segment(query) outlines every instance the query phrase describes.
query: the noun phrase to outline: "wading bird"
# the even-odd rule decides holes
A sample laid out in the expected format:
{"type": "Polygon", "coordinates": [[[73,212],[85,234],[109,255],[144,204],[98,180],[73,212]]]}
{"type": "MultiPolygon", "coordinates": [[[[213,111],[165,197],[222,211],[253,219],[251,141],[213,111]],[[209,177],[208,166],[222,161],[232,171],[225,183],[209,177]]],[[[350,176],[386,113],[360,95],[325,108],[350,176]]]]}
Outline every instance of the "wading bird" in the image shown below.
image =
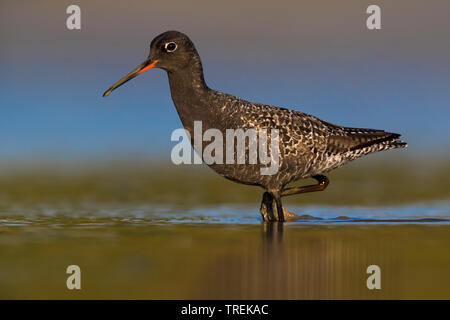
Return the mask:
{"type": "Polygon", "coordinates": [[[143,63],[108,89],[102,96],[107,96],[116,88],[151,68],[161,68],[167,72],[173,101],[183,125],[189,134],[193,143],[195,121],[201,121],[205,129],[219,129],[224,135],[227,129],[247,129],[266,130],[277,129],[279,133],[279,169],[275,175],[262,175],[260,171],[261,164],[208,164],[214,171],[228,179],[245,184],[259,186],[265,189],[260,210],[264,221],[282,221],[295,219],[297,216],[283,208],[281,199],[285,196],[324,190],[330,182],[324,173],[339,167],[350,161],[373,152],[406,147],[406,143],[397,139],[401,135],[380,130],[344,127],[336,125],[304,113],[279,107],[246,101],[231,95],[210,89],[205,83],[201,61],[193,42],[183,33],[175,31],[167,31],[154,38],[151,43],[149,56],[143,63]],[[289,183],[306,178],[314,178],[318,183],[314,185],[286,188],[289,183]]]}

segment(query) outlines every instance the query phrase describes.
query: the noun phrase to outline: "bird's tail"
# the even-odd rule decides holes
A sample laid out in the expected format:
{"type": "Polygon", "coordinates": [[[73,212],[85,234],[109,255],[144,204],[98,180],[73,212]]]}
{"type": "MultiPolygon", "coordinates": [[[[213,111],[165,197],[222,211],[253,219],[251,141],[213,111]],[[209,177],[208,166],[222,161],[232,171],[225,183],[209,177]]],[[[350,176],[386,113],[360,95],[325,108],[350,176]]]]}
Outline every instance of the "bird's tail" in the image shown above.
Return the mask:
{"type": "Polygon", "coordinates": [[[399,139],[401,135],[396,133],[392,133],[379,130],[373,130],[373,132],[368,132],[354,133],[353,138],[360,142],[349,148],[349,151],[354,151],[366,149],[372,152],[398,148],[403,148],[407,147],[407,143],[399,139]]]}
{"type": "Polygon", "coordinates": [[[401,135],[396,133],[392,133],[381,130],[352,128],[345,128],[344,130],[346,131],[344,136],[347,144],[346,157],[350,161],[371,153],[388,150],[407,147],[407,143],[399,139],[401,135]]]}

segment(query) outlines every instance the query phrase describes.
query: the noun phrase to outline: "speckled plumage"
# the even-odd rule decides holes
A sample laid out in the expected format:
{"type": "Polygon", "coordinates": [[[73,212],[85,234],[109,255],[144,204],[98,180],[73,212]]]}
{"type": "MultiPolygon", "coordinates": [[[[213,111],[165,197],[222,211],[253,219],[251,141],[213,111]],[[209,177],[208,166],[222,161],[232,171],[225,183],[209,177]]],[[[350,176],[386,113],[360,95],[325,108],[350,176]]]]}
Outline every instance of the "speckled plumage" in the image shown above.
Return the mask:
{"type": "MultiPolygon", "coordinates": [[[[400,135],[379,130],[344,127],[329,123],[313,116],[292,110],[243,100],[234,96],[210,89],[205,83],[200,58],[191,40],[184,34],[174,31],[169,31],[158,36],[152,41],[150,54],[147,60],[142,66],[148,66],[150,62],[167,71],[173,101],[184,127],[194,140],[194,121],[202,121],[203,131],[213,128],[219,129],[225,137],[227,129],[254,129],[258,131],[275,129],[279,130],[279,171],[273,175],[261,175],[259,164],[210,164],[211,168],[221,175],[231,180],[241,183],[260,186],[267,190],[261,210],[264,219],[274,220],[274,214],[265,215],[262,209],[272,210],[272,200],[276,200],[278,220],[284,221],[281,199],[287,183],[306,178],[313,177],[319,181],[319,187],[301,188],[286,193],[286,195],[323,190],[328,183],[324,173],[342,166],[348,162],[370,153],[397,148],[406,147],[406,143],[398,140],[400,135]],[[164,46],[171,42],[178,44],[175,52],[167,52],[164,46]]],[[[132,73],[108,90],[105,94],[137,75],[132,73]]],[[[204,142],[204,147],[210,142],[204,142]]]]}
{"type": "Polygon", "coordinates": [[[310,115],[296,111],[278,107],[245,101],[234,96],[209,89],[205,94],[208,98],[203,101],[205,108],[210,109],[206,117],[190,117],[182,123],[193,136],[192,126],[188,121],[203,120],[204,130],[211,128],[217,128],[225,134],[225,129],[248,129],[253,128],[257,130],[264,129],[278,129],[280,134],[279,138],[280,152],[280,168],[277,174],[270,176],[261,175],[259,170],[260,164],[252,165],[209,165],[217,172],[225,177],[234,181],[249,184],[259,185],[268,190],[284,188],[290,182],[322,174],[339,167],[350,161],[370,153],[385,150],[407,146],[404,142],[397,140],[400,135],[378,130],[341,127],[324,121],[310,115]]]}

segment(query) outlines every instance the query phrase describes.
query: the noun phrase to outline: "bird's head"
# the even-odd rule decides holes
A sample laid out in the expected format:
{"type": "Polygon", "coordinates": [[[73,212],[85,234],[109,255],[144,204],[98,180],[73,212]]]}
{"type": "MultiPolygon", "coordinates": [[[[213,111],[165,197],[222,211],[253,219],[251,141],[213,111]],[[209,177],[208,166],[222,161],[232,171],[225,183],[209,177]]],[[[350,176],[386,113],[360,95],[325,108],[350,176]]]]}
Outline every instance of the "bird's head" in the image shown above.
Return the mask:
{"type": "Polygon", "coordinates": [[[193,63],[199,62],[198,54],[192,41],[183,33],[176,31],[167,31],[154,38],[150,46],[150,52],[148,58],[134,70],[114,84],[103,94],[103,98],[107,96],[114,90],[120,86],[144,72],[152,68],[160,68],[165,70],[170,73],[183,69],[193,63]]]}

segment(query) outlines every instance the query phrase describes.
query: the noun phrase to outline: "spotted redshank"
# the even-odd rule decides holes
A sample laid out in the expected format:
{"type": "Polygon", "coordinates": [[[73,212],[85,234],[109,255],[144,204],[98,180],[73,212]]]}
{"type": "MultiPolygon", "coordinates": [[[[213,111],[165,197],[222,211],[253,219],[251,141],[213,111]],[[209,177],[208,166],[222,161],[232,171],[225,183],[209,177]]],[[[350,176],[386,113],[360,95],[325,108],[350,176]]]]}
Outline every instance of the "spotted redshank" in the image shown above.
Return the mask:
{"type": "Polygon", "coordinates": [[[263,220],[268,221],[278,221],[293,220],[298,217],[284,208],[280,199],[285,196],[325,190],[329,182],[324,173],[342,166],[348,162],[370,153],[386,150],[407,147],[406,143],[398,139],[401,135],[382,130],[344,127],[330,123],[304,113],[274,106],[246,101],[232,95],[210,89],[205,82],[201,60],[193,43],[185,34],[175,31],[168,31],[159,35],[151,42],[150,53],[147,59],[133,71],[109,88],[102,96],[108,96],[113,90],[142,73],[152,68],[161,68],[167,72],[173,101],[184,127],[190,135],[192,144],[194,137],[194,121],[201,121],[204,129],[217,129],[225,135],[227,129],[279,130],[279,158],[278,171],[272,175],[262,175],[260,171],[262,164],[236,164],[216,163],[208,164],[214,171],[228,179],[245,184],[259,186],[265,189],[260,210],[263,220]],[[286,187],[289,183],[306,178],[314,178],[318,184],[296,187],[286,187]]]}

